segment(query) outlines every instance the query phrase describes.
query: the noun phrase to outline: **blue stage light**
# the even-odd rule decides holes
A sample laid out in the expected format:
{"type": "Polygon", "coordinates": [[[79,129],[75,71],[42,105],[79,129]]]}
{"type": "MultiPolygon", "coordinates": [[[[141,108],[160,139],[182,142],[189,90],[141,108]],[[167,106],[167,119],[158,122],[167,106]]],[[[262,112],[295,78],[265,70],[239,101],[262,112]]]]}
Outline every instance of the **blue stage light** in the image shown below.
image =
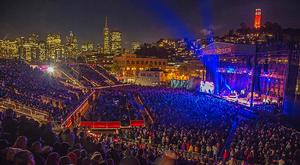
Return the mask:
{"type": "Polygon", "coordinates": [[[234,73],[235,71],[235,69],[233,68],[228,68],[227,71],[227,73],[234,73]]]}
{"type": "Polygon", "coordinates": [[[169,29],[174,31],[172,32],[175,33],[175,36],[182,37],[182,36],[190,38],[194,38],[195,36],[195,34],[189,30],[189,29],[183,21],[178,18],[180,18],[177,14],[176,16],[176,12],[172,11],[172,7],[171,9],[168,4],[165,4],[165,2],[156,0],[149,0],[151,1],[146,1],[146,5],[151,9],[149,10],[153,10],[155,14],[156,14],[158,19],[160,19],[163,24],[167,24],[165,25],[171,28],[169,29]]]}

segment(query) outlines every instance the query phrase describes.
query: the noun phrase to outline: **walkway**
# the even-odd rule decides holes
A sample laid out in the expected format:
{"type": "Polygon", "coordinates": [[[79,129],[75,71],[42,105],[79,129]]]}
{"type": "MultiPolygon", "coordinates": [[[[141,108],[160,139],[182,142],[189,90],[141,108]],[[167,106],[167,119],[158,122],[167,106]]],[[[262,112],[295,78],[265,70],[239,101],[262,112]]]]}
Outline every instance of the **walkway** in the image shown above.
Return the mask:
{"type": "Polygon", "coordinates": [[[238,126],[239,121],[246,119],[257,120],[257,114],[256,114],[251,111],[246,110],[244,109],[240,109],[237,114],[233,120],[231,127],[228,133],[228,135],[225,142],[223,147],[219,153],[218,156],[223,158],[223,156],[225,149],[229,152],[230,147],[235,135],[236,130],[238,126]]]}
{"type": "Polygon", "coordinates": [[[225,143],[223,147],[219,153],[219,157],[223,157],[224,152],[226,149],[229,153],[230,146],[234,138],[237,126],[238,126],[238,116],[240,115],[237,115],[233,120],[229,133],[228,131],[228,135],[226,139],[225,143]]]}

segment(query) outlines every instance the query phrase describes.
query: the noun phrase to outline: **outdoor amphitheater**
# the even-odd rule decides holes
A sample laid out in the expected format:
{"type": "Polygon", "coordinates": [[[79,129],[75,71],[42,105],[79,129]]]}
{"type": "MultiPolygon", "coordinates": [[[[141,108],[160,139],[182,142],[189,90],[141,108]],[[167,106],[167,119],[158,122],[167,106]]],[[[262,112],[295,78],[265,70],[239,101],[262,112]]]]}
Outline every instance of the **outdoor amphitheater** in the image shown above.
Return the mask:
{"type": "Polygon", "coordinates": [[[0,160],[1,164],[12,164],[16,157],[22,161],[25,157],[34,160],[35,164],[47,165],[58,164],[77,164],[82,165],[97,164],[106,165],[122,164],[126,165],[147,164],[217,164],[237,162],[239,164],[291,164],[299,161],[300,155],[300,133],[295,129],[275,111],[276,107],[267,104],[251,108],[211,94],[183,89],[164,87],[148,87],[121,83],[112,75],[99,65],[79,64],[57,64],[52,66],[30,65],[24,62],[16,60],[0,60],[0,107],[1,111],[0,118],[1,123],[0,146],[1,153],[0,160]]]}

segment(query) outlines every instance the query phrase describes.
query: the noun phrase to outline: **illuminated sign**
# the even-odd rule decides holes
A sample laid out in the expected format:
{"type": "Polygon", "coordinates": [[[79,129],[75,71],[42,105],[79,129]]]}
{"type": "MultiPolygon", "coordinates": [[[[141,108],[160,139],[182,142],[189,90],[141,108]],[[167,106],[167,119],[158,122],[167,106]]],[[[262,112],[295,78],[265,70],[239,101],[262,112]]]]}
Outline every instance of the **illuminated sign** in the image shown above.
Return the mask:
{"type": "Polygon", "coordinates": [[[233,48],[231,47],[226,47],[224,48],[219,48],[204,50],[203,53],[204,55],[208,55],[221,54],[228,54],[233,52],[233,48]]]}

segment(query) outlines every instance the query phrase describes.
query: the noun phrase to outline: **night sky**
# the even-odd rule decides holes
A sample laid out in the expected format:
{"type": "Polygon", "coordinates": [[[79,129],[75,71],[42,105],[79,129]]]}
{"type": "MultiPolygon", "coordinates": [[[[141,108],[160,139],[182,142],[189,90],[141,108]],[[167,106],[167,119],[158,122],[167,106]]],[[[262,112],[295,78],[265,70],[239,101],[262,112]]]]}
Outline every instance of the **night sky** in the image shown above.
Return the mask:
{"type": "Polygon", "coordinates": [[[0,40],[6,36],[9,40],[19,36],[27,36],[32,33],[38,33],[43,40],[47,33],[61,33],[63,37],[71,31],[78,36],[80,42],[90,41],[97,42],[102,42],[102,29],[104,25],[105,16],[108,16],[109,25],[110,29],[122,31],[125,45],[134,40],[142,42],[149,42],[156,41],[161,38],[183,38],[181,37],[195,38],[199,37],[206,32],[207,28],[213,29],[217,35],[223,34],[230,29],[236,29],[242,21],[252,27],[255,8],[261,8],[263,16],[261,21],[266,21],[277,22],[284,27],[289,27],[300,28],[300,0],[198,0],[99,0],[1,0],[0,11],[0,40]]]}

